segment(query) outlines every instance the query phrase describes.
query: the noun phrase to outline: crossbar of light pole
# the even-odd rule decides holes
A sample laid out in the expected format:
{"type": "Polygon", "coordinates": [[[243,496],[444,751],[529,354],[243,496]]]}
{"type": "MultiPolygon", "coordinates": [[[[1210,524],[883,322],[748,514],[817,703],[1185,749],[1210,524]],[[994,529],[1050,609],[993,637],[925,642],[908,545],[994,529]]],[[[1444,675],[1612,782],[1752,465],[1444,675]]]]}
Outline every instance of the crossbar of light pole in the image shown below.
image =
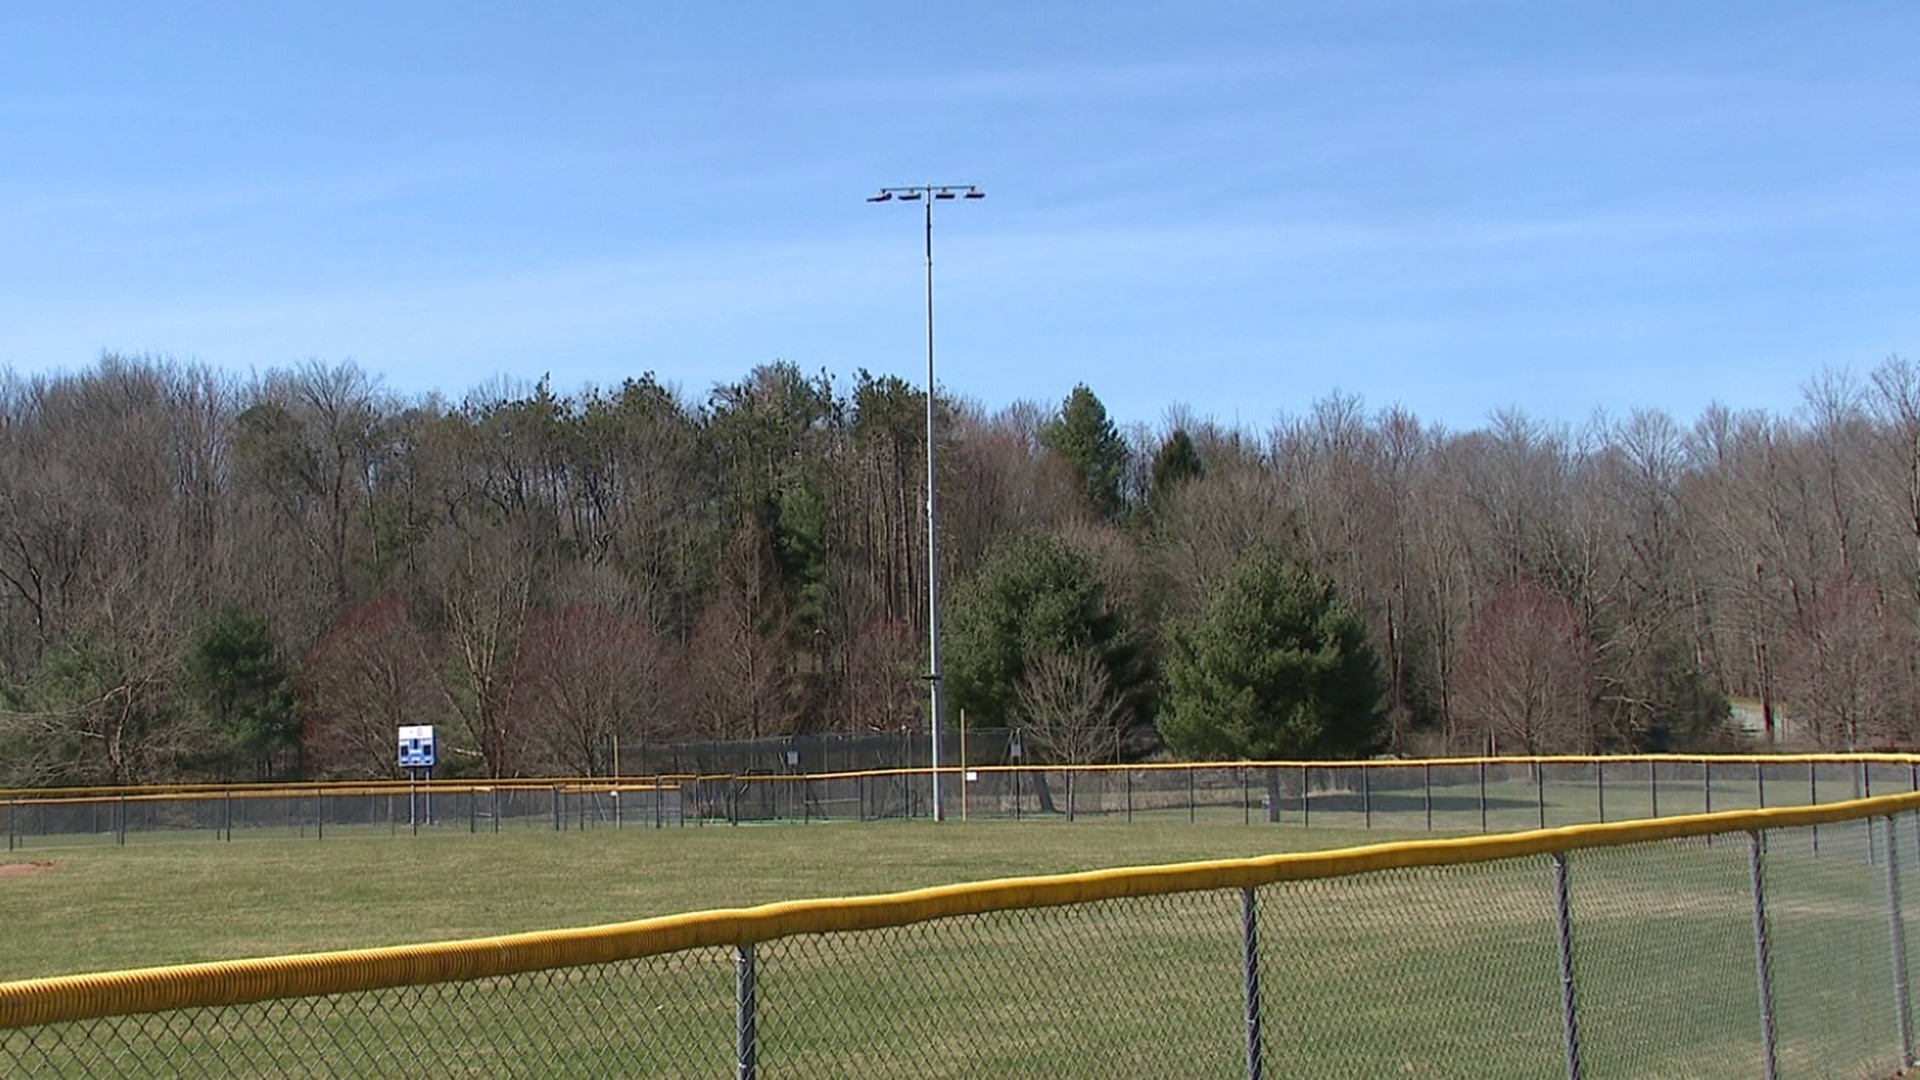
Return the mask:
{"type": "Polygon", "coordinates": [[[938,559],[933,292],[932,209],[935,201],[976,200],[986,197],[976,185],[913,185],[882,188],[866,200],[871,203],[916,202],[924,206],[926,287],[926,343],[927,365],[925,434],[926,469],[928,617],[928,670],[932,780],[932,816],[936,822],[945,820],[942,771],[943,701],[943,679],[940,645],[940,600],[938,559]]]}

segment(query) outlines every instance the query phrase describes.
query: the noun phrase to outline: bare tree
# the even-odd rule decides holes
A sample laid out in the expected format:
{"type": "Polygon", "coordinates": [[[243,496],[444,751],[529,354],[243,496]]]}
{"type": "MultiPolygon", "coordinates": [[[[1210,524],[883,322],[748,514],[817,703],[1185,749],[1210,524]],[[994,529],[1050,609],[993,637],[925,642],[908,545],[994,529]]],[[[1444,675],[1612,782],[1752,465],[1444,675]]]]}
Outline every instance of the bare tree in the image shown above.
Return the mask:
{"type": "Polygon", "coordinates": [[[1914,730],[1902,674],[1906,652],[1889,623],[1879,596],[1869,585],[1829,583],[1808,607],[1802,620],[1786,639],[1787,647],[1780,661],[1787,689],[1783,697],[1802,728],[1800,739],[1822,749],[1855,750],[1888,745],[1910,738],[1914,730]]]}
{"type": "Polygon", "coordinates": [[[924,683],[920,676],[925,665],[924,642],[904,620],[873,619],[859,628],[853,640],[840,653],[845,659],[845,669],[836,673],[837,686],[827,726],[836,730],[865,733],[897,732],[924,725],[925,703],[924,683]]]}
{"type": "Polygon", "coordinates": [[[610,775],[618,745],[636,752],[669,728],[666,658],[657,635],[641,620],[620,617],[595,606],[578,604],[534,618],[524,631],[518,651],[513,707],[519,714],[515,725],[528,731],[539,750],[538,765],[572,776],[610,775]]]}
{"type": "Polygon", "coordinates": [[[1015,696],[1021,726],[1038,749],[1054,762],[1071,765],[1099,763],[1113,760],[1119,754],[1126,710],[1122,698],[1114,692],[1105,666],[1090,649],[1063,653],[1051,650],[1031,659],[1015,696]]]}
{"type": "Polygon", "coordinates": [[[1590,752],[1595,748],[1589,709],[1589,645],[1568,602],[1530,583],[1507,586],[1488,600],[1467,632],[1467,646],[1461,666],[1458,693],[1461,710],[1486,740],[1487,750],[1538,754],[1556,752],[1590,752]]]}
{"type": "Polygon", "coordinates": [[[445,704],[423,635],[413,623],[406,603],[395,595],[351,609],[313,646],[296,678],[296,703],[302,722],[302,758],[309,772],[320,777],[365,778],[393,776],[396,766],[396,732],[400,726],[429,725],[445,722],[445,704]]]}

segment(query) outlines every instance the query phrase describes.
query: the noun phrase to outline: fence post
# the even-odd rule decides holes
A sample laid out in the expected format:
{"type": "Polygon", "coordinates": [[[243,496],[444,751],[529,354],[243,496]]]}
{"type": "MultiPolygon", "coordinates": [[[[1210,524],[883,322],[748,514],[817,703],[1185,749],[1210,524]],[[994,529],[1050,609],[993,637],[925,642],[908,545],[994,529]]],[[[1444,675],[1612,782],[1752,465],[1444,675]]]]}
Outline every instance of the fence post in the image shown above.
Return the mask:
{"type": "Polygon", "coordinates": [[[1648,772],[1651,807],[1650,817],[1659,818],[1658,783],[1658,762],[1649,760],[1648,765],[1648,772]]]}
{"type": "Polygon", "coordinates": [[[561,788],[557,784],[551,786],[552,811],[555,831],[560,832],[564,831],[561,788]]]}
{"type": "Polygon", "coordinates": [[[1310,774],[1307,766],[1303,765],[1301,769],[1301,823],[1304,828],[1310,824],[1309,808],[1310,804],[1309,791],[1310,774]]]}
{"type": "Polygon", "coordinates": [[[16,826],[15,821],[17,810],[17,800],[9,800],[7,806],[8,840],[8,851],[13,852],[16,847],[16,826]]]}
{"type": "Polygon", "coordinates": [[[1896,818],[1890,814],[1886,819],[1887,855],[1886,879],[1895,1010],[1901,1057],[1900,1062],[1903,1070],[1914,1064],[1911,1009],[1909,1000],[1906,955],[1896,842],[1896,818]]]}
{"type": "Polygon", "coordinates": [[[1487,777],[1487,762],[1483,759],[1478,763],[1480,824],[1483,833],[1488,830],[1487,777]]]}
{"type": "Polygon", "coordinates": [[[1556,852],[1551,855],[1556,900],[1558,931],[1558,949],[1561,985],[1565,1063],[1568,1080],[1581,1080],[1582,1075],[1573,953],[1572,926],[1567,858],[1565,852],[1556,852]]]}
{"type": "Polygon", "coordinates": [[[1598,818],[1600,823],[1606,823],[1604,772],[1605,767],[1604,762],[1595,762],[1596,774],[1596,787],[1597,809],[1598,818]]]}
{"type": "Polygon", "coordinates": [[[1259,973],[1259,952],[1257,926],[1257,892],[1254,887],[1242,888],[1242,921],[1245,1018],[1246,1034],[1246,1067],[1249,1080],[1262,1080],[1264,1064],[1259,973]]]}
{"type": "MultiPolygon", "coordinates": [[[[1819,801],[1817,785],[1817,762],[1808,762],[1808,771],[1809,805],[1818,805],[1819,801]]],[[[1817,857],[1819,853],[1819,828],[1817,824],[1810,828],[1811,838],[1811,854],[1817,857]]]]}
{"type": "Polygon", "coordinates": [[[1242,783],[1243,824],[1250,824],[1250,790],[1246,767],[1243,766],[1239,769],[1242,783]]]}
{"type": "Polygon", "coordinates": [[[325,797],[324,790],[316,789],[315,793],[316,801],[316,840],[324,840],[325,797]]]}
{"type": "MultiPolygon", "coordinates": [[[[1713,813],[1712,798],[1711,761],[1703,761],[1702,766],[1703,782],[1703,809],[1705,813],[1713,813]]],[[[1705,846],[1709,848],[1713,847],[1714,837],[1710,833],[1704,839],[1705,846]]]]}
{"type": "Polygon", "coordinates": [[[1546,815],[1544,793],[1544,778],[1545,764],[1536,760],[1532,763],[1532,767],[1536,781],[1538,827],[1542,829],[1546,828],[1546,815]]]}
{"type": "Polygon", "coordinates": [[[1765,789],[1764,764],[1756,762],[1754,766],[1756,787],[1756,799],[1758,807],[1762,809],[1767,807],[1765,789]]]}
{"type": "Polygon", "coordinates": [[[1431,762],[1423,763],[1423,778],[1425,819],[1426,831],[1431,832],[1433,828],[1433,815],[1431,762]]]}
{"type": "Polygon", "coordinates": [[[498,785],[496,784],[490,787],[490,798],[493,832],[497,835],[500,830],[501,823],[500,818],[499,795],[498,785]]]}
{"type": "Polygon", "coordinates": [[[757,1069],[756,994],[757,989],[755,947],[750,943],[736,946],[736,1032],[737,1080],[755,1080],[757,1069]]]}
{"type": "MultiPolygon", "coordinates": [[[[1865,821],[1869,861],[1869,865],[1878,865],[1878,853],[1875,843],[1875,828],[1874,819],[1868,817],[1865,821]]],[[[1870,766],[1867,762],[1860,762],[1861,798],[1872,798],[1870,766]]]]}
{"type": "Polygon", "coordinates": [[[1749,833],[1750,870],[1758,1000],[1761,1026],[1763,1061],[1763,1077],[1767,1080],[1777,1080],[1778,1075],[1767,919],[1765,901],[1762,833],[1757,831],[1749,833]]]}
{"type": "Polygon", "coordinates": [[[1363,807],[1364,827],[1370,830],[1372,822],[1372,817],[1370,783],[1370,769],[1363,764],[1360,768],[1363,807]]]}
{"type": "Polygon", "coordinates": [[[1133,796],[1133,773],[1130,769],[1125,772],[1126,782],[1126,820],[1130,825],[1133,820],[1134,807],[1133,796]]]}
{"type": "Polygon", "coordinates": [[[125,845],[127,829],[127,808],[126,797],[123,793],[118,799],[117,808],[117,843],[120,847],[125,845]]]}

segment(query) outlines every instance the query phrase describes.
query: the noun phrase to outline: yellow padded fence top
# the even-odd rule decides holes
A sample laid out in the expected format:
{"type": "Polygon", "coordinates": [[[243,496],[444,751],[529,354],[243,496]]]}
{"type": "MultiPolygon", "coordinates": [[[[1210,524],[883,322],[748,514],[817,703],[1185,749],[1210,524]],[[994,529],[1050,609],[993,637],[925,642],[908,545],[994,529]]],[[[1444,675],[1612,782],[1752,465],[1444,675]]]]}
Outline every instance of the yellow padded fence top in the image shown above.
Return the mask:
{"type": "Polygon", "coordinates": [[[1842,802],[1576,826],[1480,837],[1399,842],[1323,851],[995,880],[852,898],[804,900],[676,915],[601,926],[444,942],[52,977],[0,983],[0,1029],[176,1009],[230,1005],[486,978],[625,960],[702,948],[742,945],[801,935],[880,929],[958,916],[1206,890],[1251,888],[1280,882],[1341,877],[1392,869],[1445,866],[1690,837],[1822,825],[1920,810],[1920,792],[1842,802]]]}

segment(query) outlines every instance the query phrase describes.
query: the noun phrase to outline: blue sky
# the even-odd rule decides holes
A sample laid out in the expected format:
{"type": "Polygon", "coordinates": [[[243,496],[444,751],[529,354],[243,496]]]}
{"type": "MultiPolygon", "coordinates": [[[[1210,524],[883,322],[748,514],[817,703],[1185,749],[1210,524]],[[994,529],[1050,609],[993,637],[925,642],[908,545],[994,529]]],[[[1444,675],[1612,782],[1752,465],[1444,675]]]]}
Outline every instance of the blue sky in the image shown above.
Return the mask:
{"type": "Polygon", "coordinates": [[[1920,353],[1920,8],[1909,4],[1189,3],[907,5],[816,1],[800,4],[17,4],[0,14],[0,363],[21,371],[83,368],[105,350],[163,354],[239,371],[352,359],[397,391],[459,394],[498,375],[576,388],[652,371],[696,397],[764,362],[924,378],[920,219],[915,209],[863,201],[883,184],[976,183],[989,198],[936,211],[938,357],[941,386],[994,407],[1090,385],[1119,420],[1158,423],[1169,404],[1256,429],[1338,390],[1463,430],[1510,406],[1551,422],[1657,406],[1689,421],[1709,402],[1790,412],[1810,375],[1920,353]]]}

